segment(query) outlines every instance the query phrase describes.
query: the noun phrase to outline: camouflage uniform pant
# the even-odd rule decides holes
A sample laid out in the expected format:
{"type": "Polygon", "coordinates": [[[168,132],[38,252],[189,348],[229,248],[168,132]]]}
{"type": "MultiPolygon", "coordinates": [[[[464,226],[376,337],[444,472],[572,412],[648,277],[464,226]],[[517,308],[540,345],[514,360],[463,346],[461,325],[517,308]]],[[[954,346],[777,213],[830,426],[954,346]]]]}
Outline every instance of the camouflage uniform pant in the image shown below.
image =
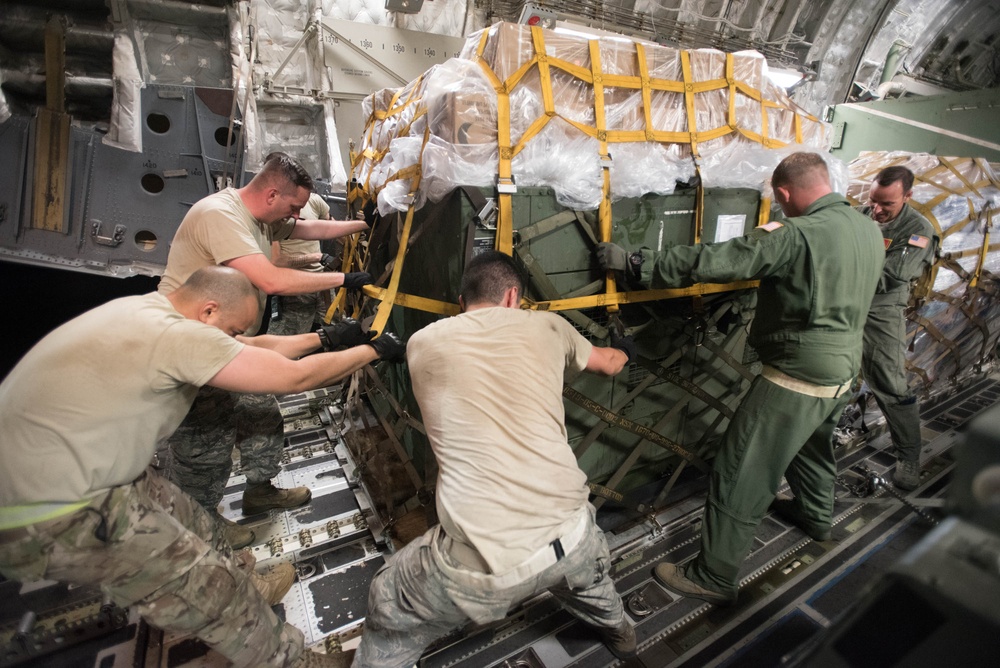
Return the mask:
{"type": "Polygon", "coordinates": [[[19,581],[46,579],[80,585],[97,586],[119,606],[134,606],[150,625],[162,629],[196,636],[238,666],[286,666],[294,662],[303,650],[304,638],[299,630],[281,622],[239,567],[224,539],[220,536],[213,518],[189,497],[149,469],[133,483],[114,488],[94,499],[89,506],[67,516],[17,529],[0,531],[0,574],[19,581]]]}
{"type": "Polygon", "coordinates": [[[241,468],[249,483],[266,482],[278,474],[284,441],[283,421],[276,398],[272,395],[239,394],[206,386],[201,389],[184,421],[168,440],[169,450],[166,469],[168,478],[213,513],[221,501],[232,467],[232,454],[234,447],[240,450],[241,468]]]}
{"type": "Polygon", "coordinates": [[[554,564],[532,577],[515,585],[498,586],[495,576],[462,565],[446,551],[448,539],[438,525],[410,543],[392,557],[375,576],[369,591],[368,608],[362,639],[352,666],[368,668],[412,666],[430,643],[472,620],[479,625],[502,619],[515,604],[548,590],[575,616],[593,627],[616,629],[625,618],[622,602],[608,573],[610,555],[604,535],[591,520],[578,545],[554,564]]]}
{"type": "Polygon", "coordinates": [[[308,333],[314,330],[314,322],[322,319],[325,314],[325,303],[322,297],[322,293],[312,293],[301,295],[272,297],[279,300],[279,317],[270,321],[268,328],[268,334],[281,335],[294,335],[308,333]]]}

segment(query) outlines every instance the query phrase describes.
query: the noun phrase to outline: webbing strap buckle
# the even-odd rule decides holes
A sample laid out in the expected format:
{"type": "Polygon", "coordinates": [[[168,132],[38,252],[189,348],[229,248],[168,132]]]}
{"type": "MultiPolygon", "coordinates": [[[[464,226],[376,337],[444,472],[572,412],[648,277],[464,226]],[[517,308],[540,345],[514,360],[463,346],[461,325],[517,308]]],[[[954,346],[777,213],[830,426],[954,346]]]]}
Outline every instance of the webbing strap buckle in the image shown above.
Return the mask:
{"type": "Polygon", "coordinates": [[[509,177],[499,177],[497,183],[497,192],[501,194],[513,194],[517,192],[515,181],[513,176],[509,177]]]}

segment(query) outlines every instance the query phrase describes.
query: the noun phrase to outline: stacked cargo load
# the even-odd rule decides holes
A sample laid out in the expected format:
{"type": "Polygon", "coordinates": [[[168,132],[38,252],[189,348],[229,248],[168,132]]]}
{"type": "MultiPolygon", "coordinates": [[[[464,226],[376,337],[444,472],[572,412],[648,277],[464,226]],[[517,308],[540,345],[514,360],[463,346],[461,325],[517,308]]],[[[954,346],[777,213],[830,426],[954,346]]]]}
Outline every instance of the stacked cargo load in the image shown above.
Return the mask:
{"type": "MultiPolygon", "coordinates": [[[[596,242],[613,240],[629,247],[667,248],[671,245],[722,241],[745,233],[771,216],[766,179],[783,156],[798,150],[827,151],[828,126],[799,109],[766,75],[767,62],[756,52],[685,51],[623,38],[589,38],[503,22],[470,37],[460,57],[434,67],[401,89],[379,91],[364,101],[368,119],[364,137],[353,158],[351,202],[377,208],[380,216],[367,240],[348,247],[344,268],[369,270],[377,279],[362,302],[346,303],[342,293],[332,309],[372,319],[371,329],[407,336],[438,318],[458,313],[458,285],[465,262],[481,249],[496,248],[519,259],[530,279],[523,307],[557,311],[597,344],[607,345],[610,326],[634,334],[641,355],[612,381],[583,375],[566,388],[568,437],[597,494],[628,503],[628,491],[646,483],[658,485],[664,500],[678,482],[707,471],[718,440],[759,366],[745,340],[755,301],[754,284],[696,285],[685,289],[628,291],[598,269],[592,255],[596,242]]],[[[395,519],[425,500],[434,483],[435,468],[405,371],[382,369],[362,377],[382,429],[359,431],[347,441],[382,490],[380,511],[395,519]]],[[[847,187],[846,166],[829,158],[839,191],[847,187]]]]}

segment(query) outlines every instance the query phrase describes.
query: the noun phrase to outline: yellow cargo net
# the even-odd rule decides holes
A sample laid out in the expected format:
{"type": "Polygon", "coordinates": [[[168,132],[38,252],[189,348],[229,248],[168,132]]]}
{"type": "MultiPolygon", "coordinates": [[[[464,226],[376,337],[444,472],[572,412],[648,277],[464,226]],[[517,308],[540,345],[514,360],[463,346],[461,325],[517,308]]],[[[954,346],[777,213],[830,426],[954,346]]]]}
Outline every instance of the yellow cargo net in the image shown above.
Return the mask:
{"type": "MultiPolygon", "coordinates": [[[[510,256],[514,250],[513,193],[517,190],[511,162],[556,117],[598,142],[602,178],[597,241],[612,240],[611,146],[617,143],[641,142],[688,146],[697,172],[700,168],[702,144],[732,134],[766,148],[782,148],[792,143],[771,136],[769,112],[791,114],[791,141],[802,144],[804,123],[822,124],[817,118],[804,112],[788,100],[770,100],[760,89],[736,78],[734,54],[725,54],[724,76],[707,80],[697,80],[693,73],[692,52],[680,50],[681,81],[650,76],[646,44],[632,43],[635,75],[608,73],[603,66],[600,40],[588,40],[589,68],[548,54],[544,30],[536,26],[530,28],[532,55],[502,80],[485,55],[493,30],[482,30],[474,57],[496,94],[498,163],[496,248],[510,256]],[[594,125],[586,124],[558,112],[553,87],[554,70],[592,88],[594,125]],[[608,87],[641,91],[643,128],[629,130],[608,128],[605,93],[608,87]],[[530,80],[540,88],[543,113],[529,124],[515,143],[512,136],[511,97],[534,74],[530,80]],[[657,130],[653,117],[655,93],[683,94],[686,131],[657,130]],[[698,127],[697,95],[726,90],[725,122],[715,127],[698,127]],[[750,128],[737,111],[752,103],[760,108],[759,126],[750,128]]],[[[378,110],[379,99],[385,99],[385,90],[372,97],[372,112],[366,122],[365,149],[351,156],[353,182],[347,198],[351,206],[372,202],[389,182],[410,179],[410,193],[416,192],[420,179],[420,162],[399,169],[376,185],[371,181],[378,165],[388,152],[391,139],[408,135],[414,122],[427,112],[420,99],[420,79],[395,92],[378,110]]],[[[613,312],[622,304],[725,291],[756,285],[748,283],[702,286],[680,290],[619,292],[613,272],[607,272],[603,294],[539,302],[525,301],[525,308],[560,310],[602,306],[613,312]]],[[[364,294],[384,301],[383,306],[394,303],[439,314],[457,313],[457,305],[398,293],[398,280],[406,250],[402,242],[388,290],[369,288],[364,294]]],[[[698,186],[695,220],[695,242],[701,241],[704,190],[698,186]]],[[[770,202],[762,200],[757,224],[767,223],[770,202]]],[[[413,203],[406,213],[405,231],[413,222],[413,203]]],[[[384,325],[389,311],[380,308],[377,323],[384,325]]],[[[340,295],[327,315],[331,316],[344,298],[340,295]]]]}

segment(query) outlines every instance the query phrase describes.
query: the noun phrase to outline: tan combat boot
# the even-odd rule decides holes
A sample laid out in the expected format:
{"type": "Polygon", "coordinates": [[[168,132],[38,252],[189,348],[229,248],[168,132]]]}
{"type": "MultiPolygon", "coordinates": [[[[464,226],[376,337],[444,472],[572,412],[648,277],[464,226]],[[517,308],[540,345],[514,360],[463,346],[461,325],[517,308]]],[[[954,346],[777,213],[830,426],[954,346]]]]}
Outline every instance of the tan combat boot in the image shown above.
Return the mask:
{"type": "Polygon", "coordinates": [[[242,513],[247,516],[266,512],[273,509],[285,509],[298,507],[307,504],[311,499],[311,491],[305,487],[300,487],[289,489],[278,489],[269,481],[262,483],[248,483],[242,498],[242,513]]]}
{"type": "Polygon", "coordinates": [[[261,573],[252,570],[249,576],[255,587],[261,594],[268,604],[273,606],[281,601],[290,589],[296,578],[296,570],[290,563],[280,563],[261,573]]]}
{"type": "Polygon", "coordinates": [[[655,567],[654,572],[655,578],[670,591],[685,597],[697,598],[719,606],[727,606],[733,604],[736,600],[736,596],[731,596],[705,588],[686,577],[685,569],[672,563],[662,562],[655,567]]]}
{"type": "Polygon", "coordinates": [[[229,520],[222,516],[217,514],[216,519],[222,531],[225,538],[233,550],[239,550],[253,543],[256,537],[254,531],[248,528],[229,520]]]}
{"type": "Polygon", "coordinates": [[[618,659],[627,660],[637,655],[637,640],[634,628],[628,619],[623,619],[622,623],[615,629],[599,629],[602,640],[608,648],[618,659]]]}

